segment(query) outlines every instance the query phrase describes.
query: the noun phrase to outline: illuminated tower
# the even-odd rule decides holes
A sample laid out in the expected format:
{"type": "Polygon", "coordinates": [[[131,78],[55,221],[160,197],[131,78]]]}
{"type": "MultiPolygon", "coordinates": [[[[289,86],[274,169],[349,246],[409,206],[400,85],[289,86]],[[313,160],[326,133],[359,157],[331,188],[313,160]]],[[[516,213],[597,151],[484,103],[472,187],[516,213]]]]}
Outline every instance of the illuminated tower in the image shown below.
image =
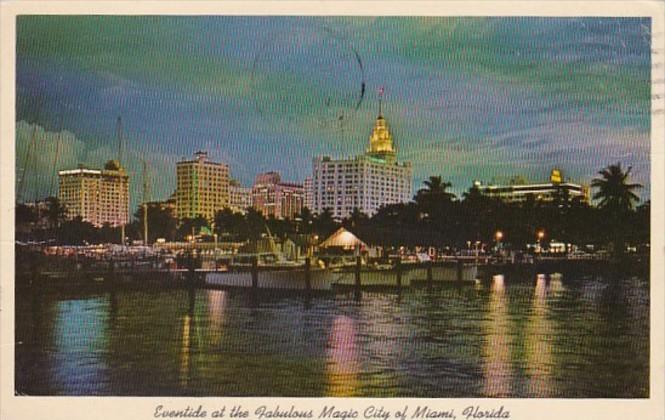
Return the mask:
{"type": "Polygon", "coordinates": [[[327,156],[315,157],[313,161],[313,171],[311,179],[307,180],[307,187],[306,197],[313,213],[320,214],[326,209],[330,210],[334,218],[339,220],[349,216],[356,208],[370,216],[374,215],[378,209],[389,204],[406,203],[412,198],[412,165],[408,162],[398,162],[392,136],[387,122],[382,113],[381,103],[383,88],[379,93],[379,112],[369,139],[369,146],[364,154],[349,159],[333,159],[327,156]]]}
{"type": "Polygon", "coordinates": [[[377,158],[382,159],[389,163],[394,163],[396,160],[396,152],[394,147],[392,135],[391,135],[388,124],[382,114],[382,101],[383,89],[381,89],[379,93],[379,113],[370,136],[370,144],[367,150],[367,155],[377,158]]]}

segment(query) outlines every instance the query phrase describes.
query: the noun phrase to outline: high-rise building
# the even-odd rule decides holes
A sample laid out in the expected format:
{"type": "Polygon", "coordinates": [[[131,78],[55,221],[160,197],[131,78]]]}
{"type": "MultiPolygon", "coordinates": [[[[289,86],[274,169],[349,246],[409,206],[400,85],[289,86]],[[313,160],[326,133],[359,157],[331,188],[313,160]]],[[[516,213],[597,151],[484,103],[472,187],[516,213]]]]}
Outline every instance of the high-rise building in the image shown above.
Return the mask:
{"type": "Polygon", "coordinates": [[[301,212],[303,206],[304,196],[304,190],[301,184],[282,182],[279,172],[267,172],[257,175],[252,191],[252,206],[259,212],[268,217],[273,216],[279,219],[292,219],[301,212]]]}
{"type": "Polygon", "coordinates": [[[307,176],[304,181],[304,200],[303,205],[311,211],[313,207],[313,180],[311,176],[307,176]]]}
{"type": "Polygon", "coordinates": [[[311,198],[311,209],[313,213],[319,214],[329,208],[335,218],[339,220],[349,216],[355,208],[370,216],[374,215],[379,208],[386,205],[409,202],[412,197],[412,167],[409,162],[399,163],[391,132],[380,108],[369,141],[369,146],[365,154],[346,159],[333,159],[327,156],[316,157],[313,161],[313,171],[310,190],[311,198]]]}
{"type": "Polygon", "coordinates": [[[252,206],[252,188],[242,186],[239,182],[235,180],[231,180],[229,188],[230,202],[229,207],[235,212],[242,213],[244,214],[248,208],[252,206]]]}
{"type": "Polygon", "coordinates": [[[206,152],[198,151],[194,159],[177,162],[176,167],[176,217],[180,219],[202,216],[211,221],[217,211],[229,206],[229,169],[227,165],[209,160],[206,152]]]}
{"type": "Polygon", "coordinates": [[[103,170],[88,169],[81,166],[76,169],[59,171],[59,188],[58,197],[61,204],[65,207],[67,216],[70,219],[79,216],[85,221],[89,222],[96,226],[101,226],[107,223],[114,227],[129,223],[129,177],[116,159],[107,162],[103,170]]]}
{"type": "Polygon", "coordinates": [[[590,203],[590,194],[588,186],[565,181],[562,171],[556,168],[551,171],[549,182],[535,183],[528,183],[523,180],[507,185],[484,185],[478,181],[474,181],[474,187],[479,189],[481,193],[487,196],[500,199],[505,202],[513,203],[526,201],[531,196],[535,201],[550,202],[566,196],[570,199],[579,199],[586,203],[590,203]]]}

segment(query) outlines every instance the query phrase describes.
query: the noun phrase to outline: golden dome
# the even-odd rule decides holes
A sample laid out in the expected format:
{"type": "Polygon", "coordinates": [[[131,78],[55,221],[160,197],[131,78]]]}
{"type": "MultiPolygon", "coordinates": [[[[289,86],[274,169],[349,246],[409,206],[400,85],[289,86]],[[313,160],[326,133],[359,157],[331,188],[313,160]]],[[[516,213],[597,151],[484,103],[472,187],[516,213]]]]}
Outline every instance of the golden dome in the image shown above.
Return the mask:
{"type": "Polygon", "coordinates": [[[377,118],[374,127],[370,136],[370,145],[368,151],[369,154],[378,156],[379,157],[385,157],[395,154],[393,143],[393,139],[389,129],[388,124],[384,117],[380,114],[377,118]]]}

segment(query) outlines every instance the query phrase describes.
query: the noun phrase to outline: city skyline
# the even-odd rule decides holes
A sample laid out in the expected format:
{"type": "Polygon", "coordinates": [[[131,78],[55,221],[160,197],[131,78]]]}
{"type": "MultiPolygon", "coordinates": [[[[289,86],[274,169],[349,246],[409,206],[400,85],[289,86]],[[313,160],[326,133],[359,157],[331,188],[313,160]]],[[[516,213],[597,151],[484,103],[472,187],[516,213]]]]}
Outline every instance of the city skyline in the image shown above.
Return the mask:
{"type": "Polygon", "coordinates": [[[81,163],[97,167],[117,155],[116,117],[123,116],[124,161],[131,178],[132,210],[140,198],[141,156],[149,162],[153,176],[152,199],[165,199],[175,190],[175,163],[199,149],[208,151],[212,159],[229,165],[232,177],[249,186],[257,172],[278,171],[286,178],[301,182],[312,172],[312,158],[322,155],[344,158],[364,152],[378,108],[377,90],[385,86],[384,113],[390,121],[400,159],[414,163],[414,191],[431,175],[442,175],[459,195],[471,186],[471,181],[522,175],[533,181],[545,180],[553,167],[563,168],[565,177],[587,184],[603,166],[619,161],[633,168],[632,179],[644,185],[642,199],[649,199],[650,38],[648,18],[415,18],[231,17],[116,17],[28,16],[18,18],[17,61],[17,176],[36,122],[40,148],[32,179],[26,179],[26,199],[43,197],[49,188],[55,144],[62,126],[59,170],[81,163]]]}

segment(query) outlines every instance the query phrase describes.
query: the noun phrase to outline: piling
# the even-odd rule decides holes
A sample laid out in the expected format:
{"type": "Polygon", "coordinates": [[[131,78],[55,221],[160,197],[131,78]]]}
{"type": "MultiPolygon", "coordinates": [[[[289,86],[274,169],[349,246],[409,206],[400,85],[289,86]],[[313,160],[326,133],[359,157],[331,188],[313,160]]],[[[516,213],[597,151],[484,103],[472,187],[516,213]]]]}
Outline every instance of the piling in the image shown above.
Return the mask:
{"type": "Polygon", "coordinates": [[[462,282],[463,278],[463,263],[459,258],[456,262],[457,274],[457,280],[458,282],[462,282]]]}
{"type": "Polygon", "coordinates": [[[401,258],[397,258],[395,261],[396,280],[396,284],[398,288],[401,288],[402,284],[402,271],[401,258]]]}
{"type": "Polygon", "coordinates": [[[188,267],[189,282],[190,286],[194,283],[195,273],[195,267],[193,254],[190,252],[188,255],[187,263],[188,267]]]}
{"type": "Polygon", "coordinates": [[[361,287],[361,267],[362,261],[360,256],[356,256],[355,275],[355,286],[358,291],[361,287]]]}
{"type": "Polygon", "coordinates": [[[110,260],[109,258],[108,269],[108,276],[106,283],[110,286],[112,287],[115,282],[115,264],[112,258],[110,260]]]}
{"type": "Polygon", "coordinates": [[[41,283],[40,285],[39,282],[40,277],[38,265],[35,265],[33,269],[31,270],[31,274],[29,280],[29,287],[37,289],[41,287],[41,283]]]}
{"type": "Polygon", "coordinates": [[[311,289],[311,258],[306,256],[305,261],[305,267],[304,265],[305,271],[305,289],[308,291],[312,290],[311,289]]]}
{"type": "Polygon", "coordinates": [[[258,258],[259,257],[255,256],[252,258],[251,267],[252,288],[253,289],[257,289],[258,287],[258,258]]]}
{"type": "Polygon", "coordinates": [[[430,261],[426,263],[427,265],[427,285],[428,289],[431,289],[433,285],[433,272],[432,274],[433,268],[433,263],[430,261]]]}

